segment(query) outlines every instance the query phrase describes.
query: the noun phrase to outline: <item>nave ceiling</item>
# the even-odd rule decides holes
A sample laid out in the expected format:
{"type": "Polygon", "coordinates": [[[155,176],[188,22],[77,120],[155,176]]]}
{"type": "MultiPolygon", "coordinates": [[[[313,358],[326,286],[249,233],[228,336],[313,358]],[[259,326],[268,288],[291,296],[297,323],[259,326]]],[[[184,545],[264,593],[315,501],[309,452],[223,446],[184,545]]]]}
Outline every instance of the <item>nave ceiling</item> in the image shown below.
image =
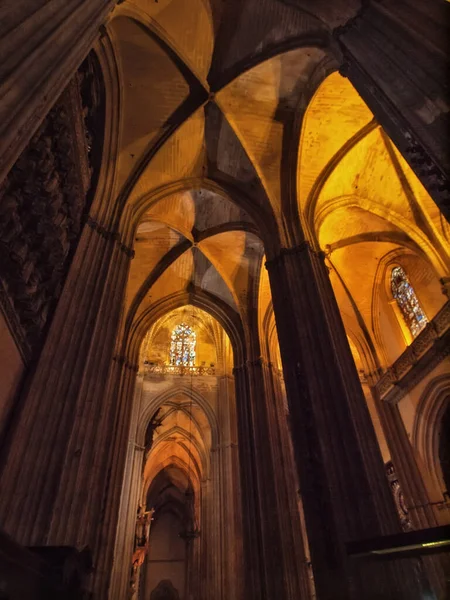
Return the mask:
{"type": "MultiPolygon", "coordinates": [[[[242,319],[246,330],[270,321],[271,305],[270,287],[263,263],[282,246],[296,245],[306,236],[316,249],[325,251],[333,285],[352,343],[367,345],[367,336],[377,338],[379,359],[386,364],[402,351],[401,344],[389,356],[377,331],[376,314],[385,265],[403,256],[413,282],[427,298],[439,298],[439,279],[447,275],[449,262],[449,230],[438,209],[347,79],[336,71],[338,64],[331,49],[330,27],[339,25],[330,12],[325,23],[322,2],[312,11],[298,9],[302,2],[258,2],[258,19],[251,10],[255,0],[240,2],[161,0],[127,0],[116,7],[107,26],[118,68],[120,95],[120,128],[114,193],[125,208],[122,218],[132,218],[135,255],[131,268],[125,304],[128,332],[150,315],[152,307],[174,296],[201,291],[242,319]]],[[[431,319],[445,299],[423,302],[431,319]]],[[[141,340],[145,327],[139,326],[141,340]]]]}

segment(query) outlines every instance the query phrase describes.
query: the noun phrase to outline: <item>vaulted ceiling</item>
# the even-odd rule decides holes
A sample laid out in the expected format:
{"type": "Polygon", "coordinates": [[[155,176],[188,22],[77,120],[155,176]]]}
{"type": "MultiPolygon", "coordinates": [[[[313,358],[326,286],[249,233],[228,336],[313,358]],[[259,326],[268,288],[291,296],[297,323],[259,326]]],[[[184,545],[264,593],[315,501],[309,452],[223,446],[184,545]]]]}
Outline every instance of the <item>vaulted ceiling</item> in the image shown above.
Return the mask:
{"type": "Polygon", "coordinates": [[[275,254],[279,247],[298,243],[305,235],[316,248],[328,252],[335,291],[349,330],[371,325],[373,288],[380,259],[401,247],[425,263],[435,281],[448,272],[448,232],[439,211],[347,79],[335,72],[338,66],[332,50],[331,29],[354,15],[360,2],[333,3],[296,0],[126,0],[117,5],[107,27],[117,62],[120,92],[120,135],[114,195],[122,199],[133,222],[135,258],[132,262],[125,305],[128,331],[167,298],[200,292],[241,318],[247,331],[262,324],[271,307],[269,283],[266,274],[261,275],[265,255],[275,254]]]}

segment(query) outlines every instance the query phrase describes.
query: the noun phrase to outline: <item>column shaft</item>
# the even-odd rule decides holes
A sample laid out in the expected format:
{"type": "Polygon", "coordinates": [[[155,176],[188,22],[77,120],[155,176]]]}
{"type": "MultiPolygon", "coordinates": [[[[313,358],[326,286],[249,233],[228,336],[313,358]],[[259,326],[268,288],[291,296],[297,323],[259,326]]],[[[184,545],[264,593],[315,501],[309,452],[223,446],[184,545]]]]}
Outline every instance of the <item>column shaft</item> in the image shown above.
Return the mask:
{"type": "MultiPolygon", "coordinates": [[[[409,516],[415,529],[423,529],[439,525],[415,458],[413,449],[397,406],[384,402],[378,398],[376,391],[372,388],[375,401],[392,459],[408,509],[409,516]]],[[[444,598],[447,590],[446,574],[449,570],[449,556],[443,554],[424,557],[423,563],[432,586],[439,598],[444,598]]]]}
{"type": "Polygon", "coordinates": [[[357,598],[413,599],[418,595],[413,578],[408,578],[408,566],[404,573],[398,564],[394,570],[390,565],[350,561],[347,556],[345,543],[354,540],[371,538],[399,530],[399,523],[384,471],[375,436],[329,279],[323,260],[305,243],[298,248],[286,251],[268,264],[271,288],[289,405],[296,462],[298,471],[318,599],[357,598]]]}
{"type": "Polygon", "coordinates": [[[261,543],[261,534],[258,527],[261,520],[260,508],[258,502],[258,490],[254,465],[255,459],[253,440],[254,435],[249,402],[249,384],[244,365],[234,369],[236,392],[237,417],[239,452],[240,473],[241,477],[241,500],[243,531],[244,559],[245,570],[244,597],[250,600],[259,600],[265,597],[262,592],[264,588],[263,573],[263,561],[261,543]]]}
{"type": "MultiPolygon", "coordinates": [[[[305,563],[298,563],[299,550],[298,544],[301,539],[300,521],[291,513],[290,496],[295,498],[295,490],[287,488],[285,476],[285,458],[280,432],[279,407],[273,391],[270,373],[266,362],[260,358],[248,362],[239,370],[247,382],[248,397],[244,399],[237,396],[238,409],[243,400],[248,403],[249,432],[253,465],[251,466],[255,489],[254,519],[257,525],[256,535],[259,543],[249,550],[255,554],[255,549],[259,547],[259,561],[261,587],[258,598],[276,599],[280,598],[293,600],[302,597],[306,598],[308,593],[308,583],[305,563]]],[[[247,494],[243,480],[243,495],[247,494]]]]}
{"type": "Polygon", "coordinates": [[[219,378],[219,397],[218,414],[219,428],[221,435],[219,446],[214,453],[218,455],[214,463],[218,467],[215,471],[215,485],[220,496],[220,527],[218,532],[221,546],[221,564],[216,564],[220,578],[219,583],[220,594],[218,598],[225,600],[232,598],[238,600],[244,600],[243,591],[244,570],[243,565],[242,528],[242,516],[240,508],[241,494],[241,489],[239,477],[239,449],[237,441],[236,412],[236,404],[233,377],[225,375],[219,378]]]}
{"type": "MultiPolygon", "coordinates": [[[[103,495],[103,510],[98,524],[95,551],[97,558],[97,567],[94,574],[93,587],[95,592],[100,599],[106,596],[110,587],[110,575],[114,559],[114,547],[117,539],[117,532],[119,513],[130,432],[130,424],[133,408],[133,398],[140,403],[140,398],[135,398],[136,374],[136,367],[125,362],[122,357],[117,357],[113,364],[113,368],[109,384],[108,394],[112,399],[112,404],[117,407],[113,414],[115,419],[112,425],[114,436],[109,448],[109,461],[110,469],[103,495]]],[[[118,570],[125,573],[126,585],[128,590],[132,554],[134,549],[134,531],[138,498],[142,487],[142,464],[143,456],[134,459],[134,472],[133,486],[137,486],[132,495],[130,491],[130,502],[135,502],[136,506],[126,506],[130,511],[129,516],[131,522],[127,531],[133,533],[129,539],[123,538],[122,543],[127,545],[123,555],[124,564],[118,566],[118,570]]]]}
{"type": "Polygon", "coordinates": [[[64,545],[95,548],[96,534],[104,509],[104,490],[111,473],[110,450],[115,440],[116,406],[106,395],[130,257],[113,235],[86,224],[73,263],[36,369],[24,390],[16,420],[3,447],[2,458],[0,512],[5,530],[21,543],[27,545],[64,545]]]}
{"type": "MultiPolygon", "coordinates": [[[[96,574],[104,572],[106,574],[112,562],[112,574],[109,587],[110,591],[109,600],[121,600],[126,597],[129,591],[132,556],[134,548],[136,521],[136,513],[142,486],[142,467],[144,448],[139,446],[136,436],[141,408],[141,401],[143,389],[143,376],[138,374],[132,406],[131,426],[127,432],[127,446],[124,473],[120,487],[120,507],[117,513],[117,520],[115,530],[116,536],[109,533],[108,520],[110,509],[105,516],[105,534],[99,537],[109,539],[115,537],[114,556],[109,552],[103,552],[96,574]]],[[[108,596],[108,582],[97,590],[100,598],[108,596]]],[[[109,497],[113,496],[111,505],[113,504],[116,490],[106,490],[109,497]]],[[[110,528],[114,531],[114,526],[112,522],[110,528]]],[[[107,577],[98,577],[103,581],[107,577]]]]}

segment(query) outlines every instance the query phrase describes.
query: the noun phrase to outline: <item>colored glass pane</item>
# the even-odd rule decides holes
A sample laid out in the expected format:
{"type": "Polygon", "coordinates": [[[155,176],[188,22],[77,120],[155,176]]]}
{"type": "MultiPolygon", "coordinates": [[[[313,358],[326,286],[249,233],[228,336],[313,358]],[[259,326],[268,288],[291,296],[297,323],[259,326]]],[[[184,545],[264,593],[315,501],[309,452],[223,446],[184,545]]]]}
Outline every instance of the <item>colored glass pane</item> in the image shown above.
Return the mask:
{"type": "Polygon", "coordinates": [[[428,320],[419,302],[415,292],[403,268],[399,267],[394,267],[391,273],[391,288],[393,296],[413,337],[417,336],[427,324],[428,320]]]}
{"type": "Polygon", "coordinates": [[[170,356],[170,365],[177,366],[195,366],[196,350],[196,334],[194,330],[185,323],[181,323],[173,330],[171,335],[170,356]]]}

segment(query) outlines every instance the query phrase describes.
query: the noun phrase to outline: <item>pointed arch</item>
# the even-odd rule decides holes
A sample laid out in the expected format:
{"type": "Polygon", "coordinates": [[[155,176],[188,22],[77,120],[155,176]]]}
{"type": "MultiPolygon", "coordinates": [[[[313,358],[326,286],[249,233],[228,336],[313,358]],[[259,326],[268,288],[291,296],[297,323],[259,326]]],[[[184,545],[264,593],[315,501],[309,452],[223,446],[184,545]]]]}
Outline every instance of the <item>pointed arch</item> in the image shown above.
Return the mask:
{"type": "Polygon", "coordinates": [[[191,304],[205,311],[218,321],[224,329],[230,340],[233,350],[235,364],[242,364],[246,357],[245,342],[246,331],[240,315],[226,303],[218,298],[192,285],[189,291],[181,292],[168,296],[154,304],[141,314],[123,341],[124,350],[131,364],[135,364],[138,358],[140,346],[148,329],[160,318],[165,314],[176,308],[191,304]]]}
{"type": "Polygon", "coordinates": [[[412,431],[412,436],[411,440],[413,447],[419,454],[424,461],[427,470],[431,477],[436,489],[441,491],[445,490],[445,483],[439,459],[439,435],[441,423],[443,417],[450,404],[450,374],[445,374],[433,379],[425,388],[418,403],[412,431]]]}
{"type": "Polygon", "coordinates": [[[212,439],[211,437],[212,449],[216,448],[219,442],[219,430],[217,417],[210,404],[202,395],[199,391],[186,385],[175,385],[154,397],[145,409],[140,418],[136,438],[138,444],[144,444],[145,438],[145,433],[152,417],[158,408],[178,394],[184,395],[189,398],[199,406],[204,412],[208,420],[211,431],[212,439]]]}

